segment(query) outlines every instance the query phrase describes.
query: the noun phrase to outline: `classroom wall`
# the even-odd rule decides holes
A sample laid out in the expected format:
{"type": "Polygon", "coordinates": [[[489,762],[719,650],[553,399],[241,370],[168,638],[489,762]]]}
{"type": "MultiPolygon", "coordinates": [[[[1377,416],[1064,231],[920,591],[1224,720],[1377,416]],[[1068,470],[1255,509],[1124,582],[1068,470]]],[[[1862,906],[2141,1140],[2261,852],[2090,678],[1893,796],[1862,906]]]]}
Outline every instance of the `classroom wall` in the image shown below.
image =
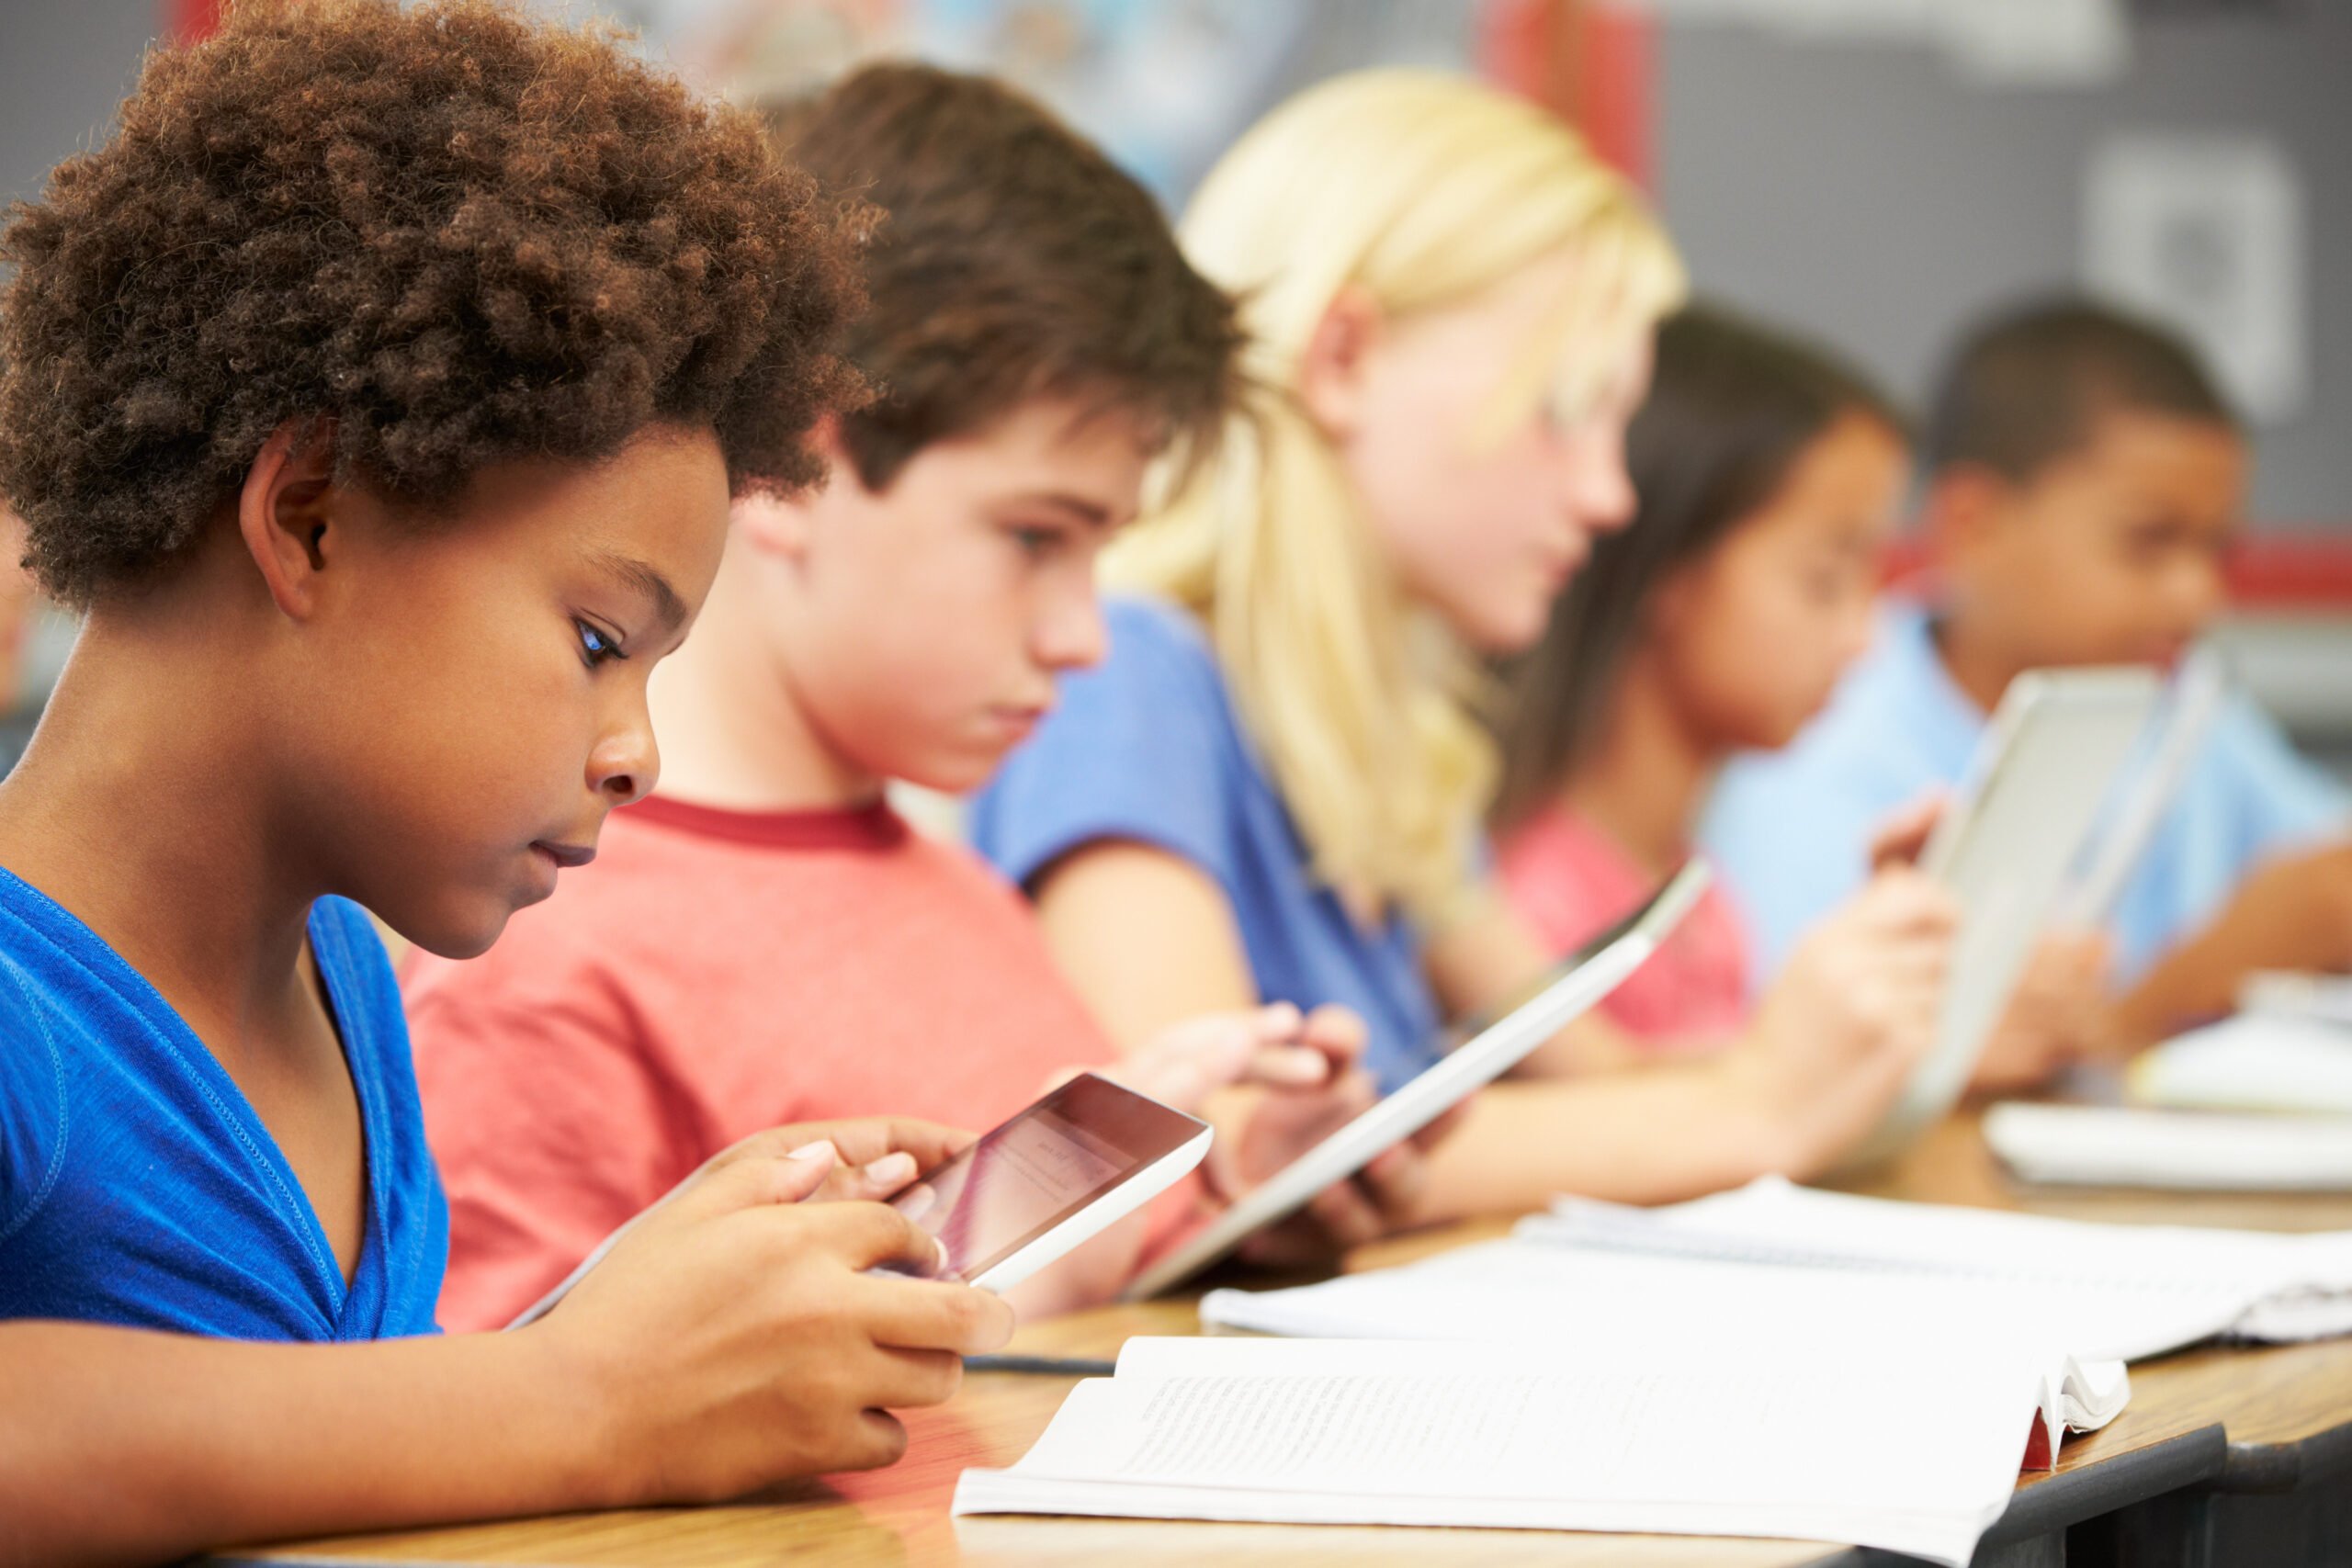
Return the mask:
{"type": "Polygon", "coordinates": [[[161,0],[0,0],[0,203],[36,197],[50,168],[62,158],[94,143],[110,125],[115,107],[135,79],[144,47],[158,28],[163,15],[161,0]]]}
{"type": "Polygon", "coordinates": [[[1908,395],[1924,390],[1945,338],[1972,312],[2020,293],[2068,283],[2077,273],[2084,163],[2103,136],[2121,130],[2262,131],[2277,139],[2300,175],[2305,202],[2311,375],[2309,404],[2293,421],[2261,429],[2252,511],[2259,525],[2352,531],[2352,3],[2310,0],[2265,7],[2256,15],[2142,16],[2126,79],[2097,87],[1972,88],[1940,52],[1916,42],[1800,41],[1751,24],[1668,18],[1658,25],[1655,89],[1656,181],[1663,206],[1703,286],[1810,327],[1864,360],[1908,395]]]}

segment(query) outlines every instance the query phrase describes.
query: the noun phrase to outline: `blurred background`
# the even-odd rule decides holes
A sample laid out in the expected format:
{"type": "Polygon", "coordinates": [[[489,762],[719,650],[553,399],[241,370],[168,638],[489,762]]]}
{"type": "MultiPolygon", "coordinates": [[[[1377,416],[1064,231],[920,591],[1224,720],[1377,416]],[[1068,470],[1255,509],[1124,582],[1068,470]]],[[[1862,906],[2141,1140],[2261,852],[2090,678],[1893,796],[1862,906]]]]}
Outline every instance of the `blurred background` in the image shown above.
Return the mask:
{"type": "MultiPolygon", "coordinates": [[[[910,53],[1018,80],[1110,148],[1174,209],[1235,132],[1297,85],[1334,72],[1387,61],[1443,66],[1489,76],[1554,107],[1653,192],[1706,292],[1809,331],[1856,355],[1907,397],[1920,394],[1952,332],[1990,305],[2057,287],[2085,288],[2173,321],[2200,344],[2250,418],[2257,455],[2248,538],[2234,570],[2238,609],[2224,635],[2241,675],[2310,748],[2352,775],[2352,4],[2345,0],[619,0],[558,6],[549,8],[614,18],[639,31],[645,49],[706,85],[748,97],[790,93],[875,53],[910,53]]],[[[0,199],[33,196],[52,164],[101,136],[150,43],[206,31],[218,0],[0,0],[0,199]]],[[[18,671],[0,672],[24,706],[51,677],[71,630],[50,615],[30,633],[18,671]]]]}

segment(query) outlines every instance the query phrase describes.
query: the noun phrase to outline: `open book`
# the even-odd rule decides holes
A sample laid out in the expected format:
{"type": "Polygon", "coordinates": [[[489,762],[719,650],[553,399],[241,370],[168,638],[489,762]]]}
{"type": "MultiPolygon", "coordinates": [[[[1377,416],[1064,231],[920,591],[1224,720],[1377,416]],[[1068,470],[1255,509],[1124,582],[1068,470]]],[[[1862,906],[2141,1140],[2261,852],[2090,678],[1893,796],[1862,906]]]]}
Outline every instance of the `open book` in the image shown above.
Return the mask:
{"type": "Polygon", "coordinates": [[[1913,1354],[2003,1338],[2087,1359],[2140,1359],[2216,1337],[2282,1342],[2352,1333],[2352,1232],[2296,1235],[2208,1229],[2102,1224],[1822,1192],[1769,1179],[1717,1196],[1648,1211],[1574,1199],[1522,1224],[1513,1239],[1451,1253],[1420,1264],[1281,1292],[1213,1292],[1202,1304],[1205,1323],[1286,1335],[1476,1338],[1544,1333],[1601,1341],[1675,1344],[1736,1331],[1784,1337],[1832,1330],[1845,1343],[1913,1354]]]}
{"type": "Polygon", "coordinates": [[[966,1472],[955,1495],[956,1514],[1026,1513],[1285,1522],[1462,1526],[1779,1537],[1875,1546],[1960,1565],[2009,1500],[2022,1460],[2047,1464],[2065,1429],[2103,1426],[2129,1397],[2120,1363],[2085,1366],[2007,1347],[1899,1359],[1849,1354],[1821,1337],[1774,1354],[1702,1342],[1652,1348],[1555,1339],[1544,1344],[1137,1338],[1127,1342],[1114,1377],[1079,1383],[1036,1446],[1011,1470],[966,1472]]]}
{"type": "MultiPolygon", "coordinates": [[[[2130,1099],[2147,1105],[2189,1110],[2352,1113],[2352,1025],[2314,1010],[2296,1014],[2278,1005],[2250,1009],[2218,1023],[2185,1033],[2151,1049],[2132,1064],[2126,1077],[2130,1099]]],[[[2342,1005],[2332,998],[2320,1005],[2342,1005]]]]}
{"type": "MultiPolygon", "coordinates": [[[[2352,1115],[2235,1114],[2017,1102],[1995,1106],[1984,1120],[1984,1139],[1996,1155],[2021,1179],[2034,1183],[2234,1191],[2352,1191],[2352,1115]]],[[[2352,1043],[2345,1053],[2352,1065],[2352,1043]]]]}

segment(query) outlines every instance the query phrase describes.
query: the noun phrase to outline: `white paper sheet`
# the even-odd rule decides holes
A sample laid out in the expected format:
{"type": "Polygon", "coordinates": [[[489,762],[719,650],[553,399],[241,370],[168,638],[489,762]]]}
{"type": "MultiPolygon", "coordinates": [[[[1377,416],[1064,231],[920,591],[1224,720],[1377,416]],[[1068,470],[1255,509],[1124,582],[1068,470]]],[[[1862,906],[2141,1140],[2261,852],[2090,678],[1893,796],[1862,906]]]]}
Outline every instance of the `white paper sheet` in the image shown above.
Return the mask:
{"type": "Polygon", "coordinates": [[[2128,1098],[2145,1106],[2194,1109],[2352,1113],[2352,1028],[2305,1017],[2296,1018],[2264,1010],[2247,1012],[2160,1044],[2134,1062],[2127,1077],[2128,1098]]]}
{"type": "MultiPolygon", "coordinates": [[[[956,1512],[1037,1511],[1314,1522],[1478,1525],[1769,1536],[1858,1542],[1962,1563],[2012,1494],[2025,1438],[2058,1369],[2015,1348],[1924,1358],[1856,1359],[1823,1341],[1800,1353],[1762,1359],[1719,1345],[1533,1345],[1136,1339],[1122,1355],[1117,1378],[1080,1383],[1034,1450],[1010,1472],[967,1472],[956,1493],[956,1512]],[[1871,1428],[1891,1419],[1904,1422],[1905,1442],[1871,1441],[1871,1428]]],[[[2068,1374],[2083,1403],[2120,1407],[2120,1367],[2068,1374]]]]}
{"type": "Polygon", "coordinates": [[[2021,1179],[2036,1183],[2234,1191],[2352,1191],[2352,1116],[2254,1115],[2015,1103],[1996,1106],[1986,1117],[1984,1133],[1991,1148],[2021,1179]]]}

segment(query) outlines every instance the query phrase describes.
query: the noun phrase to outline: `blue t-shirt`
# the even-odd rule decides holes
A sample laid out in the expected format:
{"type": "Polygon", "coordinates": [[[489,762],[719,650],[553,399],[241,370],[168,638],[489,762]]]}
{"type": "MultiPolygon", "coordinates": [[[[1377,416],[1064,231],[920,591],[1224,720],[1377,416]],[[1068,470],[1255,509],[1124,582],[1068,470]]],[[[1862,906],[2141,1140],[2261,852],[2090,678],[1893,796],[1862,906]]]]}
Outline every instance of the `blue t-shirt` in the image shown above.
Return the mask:
{"type": "MultiPolygon", "coordinates": [[[[1828,708],[1783,751],[1741,757],[1725,770],[1707,813],[1701,838],[1738,891],[1758,942],[1758,976],[1769,980],[1804,930],[1863,884],[1870,835],[1891,810],[1963,779],[1988,721],[1940,662],[1926,611],[1907,604],[1888,610],[1871,652],[1847,675],[1828,708]]],[[[2129,980],[2214,915],[2256,861],[2344,831],[2352,805],[2334,780],[2298,755],[2273,721],[2241,695],[2226,699],[2118,901],[2109,923],[2120,976],[2129,980]]]]}
{"type": "Polygon", "coordinates": [[[360,909],[342,898],[322,898],[310,913],[309,937],[356,1089],[366,1145],[368,1212],[363,1246],[347,1288],[317,1214],[270,1134],[226,1071],[152,986],[80,920],[19,878],[0,870],[0,1318],[73,1319],[254,1341],[361,1340],[431,1333],[448,1246],[447,1208],[427,1147],[397,988],[383,949],[360,909]]]}
{"type": "Polygon", "coordinates": [[[1116,597],[1105,604],[1112,648],[1102,666],[1062,681],[1059,705],[975,801],[969,827],[974,845],[1010,877],[1023,884],[1060,856],[1095,840],[1136,840],[1182,857],[1213,878],[1231,903],[1261,998],[1308,1007],[1338,1002],[1361,1013],[1370,1029],[1366,1062],[1384,1089],[1394,1089],[1436,1059],[1438,1014],[1422,968],[1419,934],[1400,917],[1368,931],[1311,874],[1309,855],[1281,797],[1244,734],[1215,657],[1196,623],[1171,605],[1116,597]]]}

